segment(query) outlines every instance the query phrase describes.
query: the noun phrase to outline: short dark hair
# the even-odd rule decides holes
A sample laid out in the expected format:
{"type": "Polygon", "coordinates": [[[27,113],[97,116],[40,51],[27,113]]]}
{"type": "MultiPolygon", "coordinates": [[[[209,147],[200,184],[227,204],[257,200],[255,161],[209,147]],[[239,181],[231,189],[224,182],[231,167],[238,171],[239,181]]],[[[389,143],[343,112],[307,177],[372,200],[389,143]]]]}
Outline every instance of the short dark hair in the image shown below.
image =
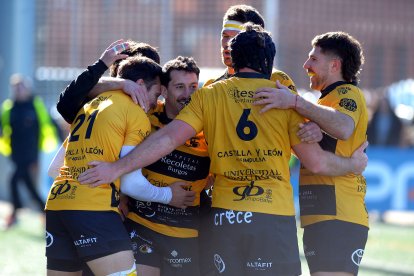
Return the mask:
{"type": "Polygon", "coordinates": [[[242,4],[240,5],[236,5],[232,6],[228,9],[224,15],[223,20],[223,21],[228,20],[233,20],[238,21],[242,23],[252,22],[253,23],[259,25],[263,28],[265,28],[265,25],[263,17],[254,7],[247,5],[242,4]]]}
{"type": "Polygon", "coordinates": [[[232,66],[237,73],[242,68],[247,67],[266,75],[270,78],[272,72],[273,62],[276,52],[275,45],[269,33],[264,30],[260,25],[254,25],[250,23],[244,24],[245,29],[231,39],[229,43],[231,51],[230,52],[232,60],[232,66]]]}
{"type": "Polygon", "coordinates": [[[322,53],[327,54],[331,54],[336,56],[340,58],[341,62],[341,66],[342,76],[345,81],[356,84],[360,81],[358,77],[361,71],[361,68],[364,62],[364,58],[363,51],[362,47],[358,40],[357,40],[348,33],[337,31],[339,32],[330,32],[316,36],[312,41],[312,47],[320,47],[322,53]]]}
{"type": "Polygon", "coordinates": [[[171,81],[171,77],[170,75],[172,70],[184,71],[190,73],[196,73],[198,79],[199,77],[200,70],[195,61],[192,57],[188,57],[178,56],[176,58],[165,63],[163,67],[163,75],[161,79],[161,84],[167,87],[169,82],[171,81]]]}
{"type": "Polygon", "coordinates": [[[118,72],[118,77],[131,80],[135,82],[139,79],[143,79],[147,88],[150,89],[152,85],[156,82],[156,78],[162,76],[162,70],[161,66],[151,59],[146,57],[138,56],[133,56],[126,59],[122,60],[119,65],[118,72]]]}
{"type": "MultiPolygon", "coordinates": [[[[146,43],[133,41],[134,40],[127,40],[126,42],[129,44],[129,48],[121,52],[121,54],[126,54],[129,56],[133,56],[140,55],[151,59],[155,61],[156,63],[160,64],[160,57],[157,49],[154,47],[146,43]]],[[[123,60],[116,60],[110,67],[110,76],[112,77],[116,77],[119,65],[119,63],[123,60]]]]}

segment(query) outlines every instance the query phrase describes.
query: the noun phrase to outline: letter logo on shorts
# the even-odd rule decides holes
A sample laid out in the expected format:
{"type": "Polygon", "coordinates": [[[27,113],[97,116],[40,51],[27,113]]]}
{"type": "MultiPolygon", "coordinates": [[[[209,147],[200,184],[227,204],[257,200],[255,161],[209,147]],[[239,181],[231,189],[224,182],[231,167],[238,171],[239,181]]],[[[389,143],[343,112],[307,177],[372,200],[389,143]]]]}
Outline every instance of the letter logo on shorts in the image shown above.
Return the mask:
{"type": "Polygon", "coordinates": [[[264,193],[264,189],[263,188],[258,186],[254,186],[254,181],[252,181],[251,180],[250,185],[242,186],[235,187],[233,190],[234,194],[235,194],[241,197],[240,199],[234,199],[234,201],[240,201],[250,196],[258,196],[264,193]]]}
{"type": "Polygon", "coordinates": [[[225,264],[220,255],[216,254],[214,254],[214,263],[219,273],[223,273],[225,269],[225,264]]]}
{"type": "Polygon", "coordinates": [[[52,234],[50,234],[50,233],[46,231],[46,237],[45,235],[46,243],[46,247],[50,247],[53,243],[54,240],[52,234]]]}
{"type": "Polygon", "coordinates": [[[359,266],[363,256],[364,252],[364,250],[362,249],[359,249],[355,250],[352,254],[351,258],[354,264],[357,264],[355,265],[359,266]]]}

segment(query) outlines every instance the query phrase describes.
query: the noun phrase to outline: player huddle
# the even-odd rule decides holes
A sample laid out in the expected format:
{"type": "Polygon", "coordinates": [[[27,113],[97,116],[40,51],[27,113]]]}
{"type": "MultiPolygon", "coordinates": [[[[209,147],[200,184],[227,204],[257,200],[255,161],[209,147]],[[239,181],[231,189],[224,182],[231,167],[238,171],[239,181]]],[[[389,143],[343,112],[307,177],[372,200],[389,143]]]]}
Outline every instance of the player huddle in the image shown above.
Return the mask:
{"type": "Polygon", "coordinates": [[[365,190],[357,187],[366,184],[362,172],[367,165],[366,146],[367,112],[364,97],[357,84],[363,58],[361,46],[351,35],[341,32],[331,32],[314,37],[308,59],[303,66],[310,78],[310,87],[323,93],[317,104],[308,102],[297,93],[293,82],[287,74],[272,67],[276,49],[270,34],[266,32],[262,16],[251,6],[237,5],[229,8],[224,16],[221,34],[223,63],[227,66],[225,73],[198,89],[199,69],[193,58],[179,56],[161,66],[157,50],[148,44],[121,40],[112,43],[103,53],[97,62],[89,67],[61,93],[57,108],[67,122],[71,123],[70,133],[49,168],[49,173],[56,177],[46,204],[46,228],[48,240],[46,251],[48,275],[301,275],[294,204],[289,165],[292,153],[301,161],[299,193],[301,224],[304,229],[304,252],[312,275],[357,275],[361,253],[365,248],[368,232],[368,218],[364,203],[365,190]],[[109,67],[112,78],[101,77],[109,67]]]}

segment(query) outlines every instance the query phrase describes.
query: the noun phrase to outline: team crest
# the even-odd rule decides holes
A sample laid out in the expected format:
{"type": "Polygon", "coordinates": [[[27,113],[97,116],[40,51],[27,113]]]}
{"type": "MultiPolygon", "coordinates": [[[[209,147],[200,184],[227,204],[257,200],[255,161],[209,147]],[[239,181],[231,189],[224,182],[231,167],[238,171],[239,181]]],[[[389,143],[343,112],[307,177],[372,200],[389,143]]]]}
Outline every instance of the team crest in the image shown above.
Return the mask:
{"type": "Polygon", "coordinates": [[[357,106],[356,102],[352,99],[345,98],[340,100],[339,106],[340,106],[349,111],[354,112],[357,110],[357,106]]]}

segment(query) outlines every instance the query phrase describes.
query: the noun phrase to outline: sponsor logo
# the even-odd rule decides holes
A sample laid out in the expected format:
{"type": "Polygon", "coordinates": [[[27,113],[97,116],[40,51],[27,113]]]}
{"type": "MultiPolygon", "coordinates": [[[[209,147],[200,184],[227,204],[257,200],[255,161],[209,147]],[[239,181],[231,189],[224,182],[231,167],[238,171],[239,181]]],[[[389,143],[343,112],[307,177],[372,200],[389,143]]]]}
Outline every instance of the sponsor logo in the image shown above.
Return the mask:
{"type": "Polygon", "coordinates": [[[86,237],[83,235],[81,235],[79,240],[74,240],[74,244],[76,247],[80,247],[84,248],[85,247],[89,247],[98,242],[97,239],[97,237],[86,237]]]}
{"type": "Polygon", "coordinates": [[[214,254],[214,264],[219,273],[223,273],[224,272],[226,267],[224,262],[220,255],[216,254],[214,254]]]}
{"type": "Polygon", "coordinates": [[[45,240],[46,238],[46,247],[50,247],[53,244],[54,240],[53,235],[50,233],[46,231],[45,240]]]}
{"type": "Polygon", "coordinates": [[[130,239],[132,239],[136,237],[137,237],[136,231],[134,230],[130,232],[130,239]]]}
{"type": "Polygon", "coordinates": [[[249,185],[242,186],[238,186],[234,188],[233,189],[233,193],[241,197],[237,199],[234,199],[234,201],[238,201],[246,199],[247,197],[258,196],[263,194],[264,193],[264,189],[262,187],[254,185],[254,181],[251,181],[249,185]]]}
{"type": "Polygon", "coordinates": [[[341,87],[337,89],[338,94],[340,95],[344,95],[348,93],[349,90],[350,92],[351,88],[349,87],[341,87]]]}
{"type": "Polygon", "coordinates": [[[253,97],[255,93],[254,91],[241,91],[236,88],[237,87],[231,87],[227,92],[228,96],[233,99],[236,103],[253,103],[254,101],[253,97]]]}
{"type": "Polygon", "coordinates": [[[248,261],[246,264],[247,267],[251,269],[263,271],[271,268],[272,266],[272,262],[268,261],[264,261],[260,258],[256,259],[258,260],[252,261],[248,261]]]}
{"type": "Polygon", "coordinates": [[[297,92],[297,88],[293,85],[289,85],[288,88],[293,91],[296,92],[297,92]]]}
{"type": "Polygon", "coordinates": [[[349,111],[354,112],[357,110],[357,105],[355,101],[352,99],[344,98],[340,100],[339,106],[340,106],[349,111]]]}
{"type": "Polygon", "coordinates": [[[191,138],[185,142],[185,146],[188,147],[196,148],[199,147],[200,143],[199,142],[200,139],[196,137],[193,137],[191,138]]]}
{"type": "Polygon", "coordinates": [[[249,224],[252,223],[253,212],[245,212],[239,211],[233,212],[235,211],[231,210],[228,211],[215,214],[214,219],[214,223],[216,226],[220,226],[224,224],[226,221],[230,224],[241,224],[245,223],[249,224]]]}
{"type": "Polygon", "coordinates": [[[166,261],[173,267],[181,267],[185,264],[191,263],[192,262],[192,258],[188,257],[181,257],[177,258],[179,254],[176,250],[174,250],[170,252],[170,255],[174,258],[165,258],[166,261]]]}
{"type": "Polygon", "coordinates": [[[145,254],[149,254],[153,252],[153,250],[151,246],[147,244],[144,244],[140,246],[139,249],[140,252],[145,254]]]}
{"type": "MultiPolygon", "coordinates": [[[[65,183],[61,184],[57,184],[51,189],[50,193],[49,200],[53,200],[57,197],[64,194],[68,193],[71,189],[73,187],[66,181],[65,183]]],[[[71,197],[71,195],[66,195],[67,198],[71,197]]],[[[73,197],[73,193],[75,190],[75,188],[74,191],[73,190],[72,195],[73,197]]]]}
{"type": "Polygon", "coordinates": [[[364,252],[364,250],[362,249],[358,249],[354,251],[351,256],[352,261],[355,265],[359,266],[363,256],[364,252]]]}
{"type": "Polygon", "coordinates": [[[150,218],[151,217],[155,216],[156,212],[152,209],[152,203],[150,202],[136,201],[136,208],[137,208],[139,213],[140,213],[146,217],[150,218]]]}
{"type": "Polygon", "coordinates": [[[174,250],[170,253],[173,257],[177,257],[178,253],[178,252],[174,250]]]}
{"type": "Polygon", "coordinates": [[[242,181],[251,181],[269,179],[269,178],[276,179],[281,181],[284,179],[283,178],[281,174],[278,170],[269,169],[271,170],[251,169],[244,169],[246,170],[226,171],[225,170],[224,175],[228,178],[233,180],[242,181]]]}
{"type": "Polygon", "coordinates": [[[308,250],[307,246],[304,244],[303,247],[303,249],[305,253],[305,257],[316,256],[316,252],[313,250],[308,250]]]}

